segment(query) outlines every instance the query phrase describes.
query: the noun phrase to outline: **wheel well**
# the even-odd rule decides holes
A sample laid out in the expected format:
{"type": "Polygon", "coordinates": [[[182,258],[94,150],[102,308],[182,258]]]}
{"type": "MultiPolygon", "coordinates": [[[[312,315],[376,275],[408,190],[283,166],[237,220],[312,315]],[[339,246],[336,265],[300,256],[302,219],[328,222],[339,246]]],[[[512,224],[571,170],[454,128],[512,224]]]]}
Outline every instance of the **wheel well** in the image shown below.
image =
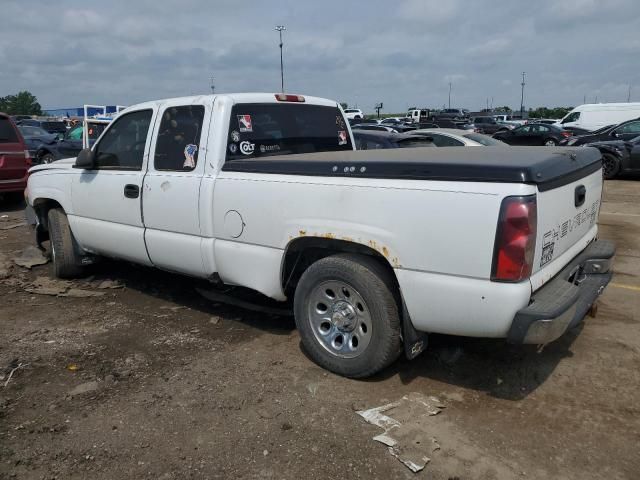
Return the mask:
{"type": "Polygon", "coordinates": [[[397,281],[391,265],[385,257],[375,249],[368,246],[350,241],[315,237],[302,237],[292,241],[287,248],[284,257],[281,278],[283,290],[288,297],[292,295],[302,274],[313,263],[325,257],[341,253],[348,253],[364,255],[372,258],[388,271],[397,288],[397,281]]]}
{"type": "Polygon", "coordinates": [[[48,239],[48,213],[51,209],[58,208],[63,208],[57,201],[50,199],[43,198],[39,198],[34,201],[33,206],[38,219],[38,224],[40,229],[39,233],[47,237],[42,239],[48,239]]]}

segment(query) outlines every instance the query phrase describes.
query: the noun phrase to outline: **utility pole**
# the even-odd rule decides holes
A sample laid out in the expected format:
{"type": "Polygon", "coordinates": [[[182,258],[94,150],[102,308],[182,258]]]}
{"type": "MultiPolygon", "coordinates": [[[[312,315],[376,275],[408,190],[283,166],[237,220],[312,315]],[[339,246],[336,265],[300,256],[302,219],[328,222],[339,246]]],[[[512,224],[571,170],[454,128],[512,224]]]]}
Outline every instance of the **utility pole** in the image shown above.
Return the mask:
{"type": "Polygon", "coordinates": [[[491,104],[490,106],[492,112],[493,110],[494,98],[492,95],[491,100],[491,104]]]}
{"type": "Polygon", "coordinates": [[[489,99],[487,96],[486,103],[486,111],[489,112],[489,99]]]}
{"type": "Polygon", "coordinates": [[[583,104],[586,104],[586,93],[583,97],[583,104]]]}
{"type": "Polygon", "coordinates": [[[449,89],[448,104],[448,108],[451,109],[451,98],[452,82],[449,82],[449,89]]]}
{"type": "Polygon", "coordinates": [[[380,118],[380,110],[383,109],[383,102],[379,102],[381,103],[376,104],[376,106],[374,107],[377,112],[377,118],[380,118]]]}
{"type": "Polygon", "coordinates": [[[631,90],[632,86],[633,85],[629,84],[628,93],[627,103],[630,103],[631,97],[631,90]]]}
{"type": "Polygon", "coordinates": [[[212,75],[210,78],[210,85],[211,93],[214,94],[215,89],[214,78],[212,75]]]}
{"type": "Polygon", "coordinates": [[[526,72],[522,72],[521,95],[521,109],[520,107],[521,114],[521,118],[524,118],[524,94],[525,80],[525,76],[526,72]]]}
{"type": "Polygon", "coordinates": [[[280,44],[279,42],[280,54],[280,60],[281,80],[281,92],[284,93],[284,86],[283,63],[283,47],[282,32],[287,29],[282,25],[275,26],[275,30],[279,32],[280,44]]]}

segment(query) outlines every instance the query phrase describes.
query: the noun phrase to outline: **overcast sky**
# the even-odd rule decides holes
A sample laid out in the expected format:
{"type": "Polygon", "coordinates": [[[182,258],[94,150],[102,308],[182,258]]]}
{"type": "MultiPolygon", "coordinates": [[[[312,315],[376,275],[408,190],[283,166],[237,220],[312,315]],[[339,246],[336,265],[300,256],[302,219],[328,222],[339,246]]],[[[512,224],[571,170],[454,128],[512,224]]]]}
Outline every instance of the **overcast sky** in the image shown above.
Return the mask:
{"type": "Polygon", "coordinates": [[[80,0],[2,0],[0,27],[0,96],[27,89],[37,96],[44,108],[73,107],[85,104],[132,104],[151,99],[210,92],[210,76],[215,76],[216,92],[277,91],[280,86],[279,54],[276,24],[284,25],[285,90],[347,102],[371,113],[376,102],[384,102],[386,112],[402,112],[409,106],[441,107],[448,102],[448,82],[452,82],[452,107],[483,108],[487,101],[519,108],[521,72],[526,71],[525,103],[526,107],[574,105],[587,101],[626,101],[630,82],[633,100],[640,101],[640,0],[368,0],[364,1],[243,0],[80,0]]]}

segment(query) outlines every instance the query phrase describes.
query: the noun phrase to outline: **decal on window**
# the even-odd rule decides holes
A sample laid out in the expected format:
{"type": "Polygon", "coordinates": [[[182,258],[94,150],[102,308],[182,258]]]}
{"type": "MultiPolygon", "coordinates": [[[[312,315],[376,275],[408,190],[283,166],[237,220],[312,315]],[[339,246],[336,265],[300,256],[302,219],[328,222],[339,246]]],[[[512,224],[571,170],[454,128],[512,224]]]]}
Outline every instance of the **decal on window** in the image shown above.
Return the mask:
{"type": "Polygon", "coordinates": [[[237,115],[237,116],[239,127],[240,132],[244,133],[245,132],[253,132],[252,125],[251,115],[237,115]]]}
{"type": "Polygon", "coordinates": [[[197,145],[193,144],[189,144],[185,146],[184,152],[185,160],[183,164],[183,168],[195,168],[195,157],[198,147],[197,145]]]}
{"type": "Polygon", "coordinates": [[[236,130],[235,130],[231,132],[230,136],[232,141],[237,143],[238,142],[240,141],[240,135],[238,131],[236,130]]]}
{"type": "Polygon", "coordinates": [[[237,152],[238,148],[236,144],[234,143],[229,145],[229,151],[233,154],[235,154],[237,152]]]}
{"type": "Polygon", "coordinates": [[[259,148],[261,153],[271,152],[278,151],[280,150],[280,146],[276,144],[274,145],[260,145],[260,147],[259,148]]]}
{"type": "Polygon", "coordinates": [[[242,154],[246,155],[250,155],[254,153],[255,144],[252,143],[248,141],[244,141],[240,143],[240,150],[242,154]]]}
{"type": "Polygon", "coordinates": [[[338,145],[343,145],[347,144],[347,133],[345,130],[341,130],[339,131],[338,132],[338,145]]]}

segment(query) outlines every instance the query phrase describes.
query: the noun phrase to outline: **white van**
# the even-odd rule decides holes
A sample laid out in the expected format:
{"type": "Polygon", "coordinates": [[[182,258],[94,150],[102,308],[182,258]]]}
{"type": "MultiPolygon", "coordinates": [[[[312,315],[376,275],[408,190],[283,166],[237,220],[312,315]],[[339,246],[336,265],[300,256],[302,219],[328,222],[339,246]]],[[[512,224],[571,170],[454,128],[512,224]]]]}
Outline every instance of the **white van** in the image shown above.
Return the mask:
{"type": "Polygon", "coordinates": [[[625,121],[640,117],[640,103],[601,103],[597,104],[585,104],[577,107],[572,110],[559,122],[555,124],[560,127],[577,127],[592,131],[608,125],[615,125],[625,121]]]}

